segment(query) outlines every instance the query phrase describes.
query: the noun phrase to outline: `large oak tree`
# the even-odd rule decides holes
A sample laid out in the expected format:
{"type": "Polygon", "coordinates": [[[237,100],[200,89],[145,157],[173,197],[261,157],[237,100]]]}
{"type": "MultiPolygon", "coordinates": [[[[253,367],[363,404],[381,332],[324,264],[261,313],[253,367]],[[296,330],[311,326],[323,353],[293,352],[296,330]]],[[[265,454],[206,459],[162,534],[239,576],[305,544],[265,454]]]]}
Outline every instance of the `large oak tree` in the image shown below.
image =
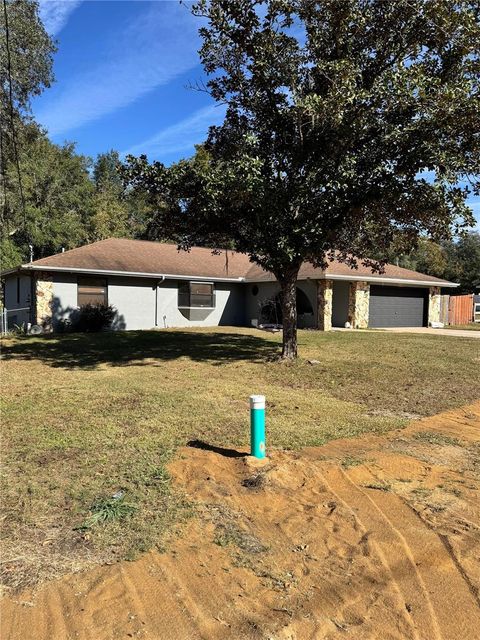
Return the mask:
{"type": "Polygon", "coordinates": [[[479,35],[479,2],[471,0],[322,0],[201,0],[192,9],[202,22],[200,57],[209,79],[204,90],[227,108],[223,125],[211,128],[202,156],[167,169],[160,163],[149,164],[145,157],[130,158],[128,175],[133,184],[158,202],[158,229],[169,230],[184,243],[229,243],[276,276],[283,291],[283,357],[290,358],[297,354],[295,290],[299,267],[306,261],[324,267],[335,250],[339,258],[355,267],[357,258],[379,270],[383,265],[367,258],[387,249],[393,239],[409,248],[424,234],[439,242],[474,221],[464,202],[470,189],[457,185],[470,183],[477,190],[480,161],[479,35]]]}

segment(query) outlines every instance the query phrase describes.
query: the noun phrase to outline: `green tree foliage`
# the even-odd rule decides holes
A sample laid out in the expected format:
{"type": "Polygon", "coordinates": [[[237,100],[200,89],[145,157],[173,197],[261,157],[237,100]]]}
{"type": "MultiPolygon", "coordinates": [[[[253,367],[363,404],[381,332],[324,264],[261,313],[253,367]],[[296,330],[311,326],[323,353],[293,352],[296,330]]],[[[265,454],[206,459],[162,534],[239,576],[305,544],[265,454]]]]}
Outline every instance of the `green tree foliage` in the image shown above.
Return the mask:
{"type": "Polygon", "coordinates": [[[386,253],[375,255],[379,259],[383,259],[387,262],[409,269],[430,275],[443,278],[446,271],[448,259],[447,255],[443,246],[426,238],[420,238],[415,248],[406,253],[402,251],[403,239],[398,242],[394,240],[386,253]]]}
{"type": "Polygon", "coordinates": [[[0,267],[2,270],[14,267],[24,262],[24,257],[21,249],[17,246],[12,238],[7,235],[2,235],[0,242],[0,267]]]}
{"type": "Polygon", "coordinates": [[[118,152],[114,151],[99,155],[93,167],[90,159],[76,153],[74,144],[55,145],[34,125],[29,125],[29,140],[20,162],[25,204],[25,216],[16,184],[7,183],[7,197],[11,211],[7,230],[2,239],[2,269],[12,267],[28,260],[30,255],[29,244],[33,245],[34,259],[59,252],[62,248],[71,249],[86,243],[110,237],[147,237],[147,224],[151,217],[151,209],[146,203],[143,194],[125,193],[122,180],[118,170],[119,161],[118,152]]]}
{"type": "Polygon", "coordinates": [[[95,192],[93,198],[93,213],[90,222],[88,233],[89,239],[92,241],[102,240],[110,237],[126,237],[129,235],[128,226],[128,212],[125,203],[116,197],[114,193],[108,189],[103,189],[95,192]]]}
{"type": "Polygon", "coordinates": [[[480,293],[480,232],[467,234],[460,238],[454,246],[450,248],[449,255],[453,254],[453,259],[449,257],[446,273],[446,277],[461,284],[458,292],[472,293],[473,292],[480,293]]]}
{"type": "Polygon", "coordinates": [[[18,253],[25,262],[29,256],[29,244],[33,245],[35,259],[60,251],[62,247],[66,249],[74,248],[87,241],[86,229],[91,209],[94,188],[89,173],[90,160],[76,153],[74,145],[69,143],[59,146],[50,142],[45,134],[37,130],[37,136],[28,144],[27,153],[23,154],[20,162],[25,202],[25,217],[21,204],[18,190],[14,189],[7,194],[14,213],[10,218],[9,233],[4,242],[15,247],[9,258],[14,263],[8,264],[8,253],[1,263],[3,268],[19,264],[18,253]]]}
{"type": "Polygon", "coordinates": [[[55,46],[39,19],[37,2],[29,0],[6,0],[6,20],[3,3],[0,12],[0,200],[2,220],[2,241],[9,236],[11,217],[16,214],[7,196],[13,190],[19,191],[19,183],[16,168],[16,158],[23,156],[33,134],[30,101],[32,97],[40,94],[45,88],[49,87],[53,79],[52,68],[52,58],[55,51],[55,46]]]}
{"type": "Polygon", "coordinates": [[[112,237],[148,238],[150,234],[150,226],[152,219],[152,211],[144,194],[130,189],[125,189],[122,174],[122,164],[117,151],[112,150],[106,153],[99,154],[94,165],[93,176],[95,191],[93,198],[93,210],[89,225],[88,234],[90,241],[112,237]]]}
{"type": "MultiPolygon", "coordinates": [[[[49,87],[53,79],[52,68],[53,58],[56,48],[52,40],[45,30],[38,14],[38,2],[30,0],[7,0],[7,17],[9,29],[9,44],[13,105],[17,112],[23,115],[30,114],[30,101],[32,97],[40,94],[44,89],[49,87]]],[[[0,72],[1,76],[0,91],[1,108],[3,113],[9,113],[10,107],[7,40],[5,15],[3,5],[0,14],[0,37],[2,44],[0,48],[0,72]]]]}
{"type": "MultiPolygon", "coordinates": [[[[145,227],[151,215],[142,194],[124,193],[122,180],[117,171],[118,153],[114,151],[99,155],[93,167],[90,159],[75,152],[75,144],[55,145],[32,123],[26,128],[29,132],[26,147],[20,161],[25,206],[23,210],[19,192],[14,181],[6,182],[7,199],[11,210],[1,241],[2,269],[10,268],[28,260],[30,255],[29,245],[33,245],[33,254],[35,259],[61,251],[62,247],[67,250],[86,243],[109,237],[146,237],[145,227]]],[[[15,176],[14,167],[9,167],[8,175],[15,176]]]]}
{"type": "Polygon", "coordinates": [[[128,207],[123,197],[124,186],[119,171],[121,165],[118,152],[113,150],[98,156],[94,166],[93,177],[95,188],[93,199],[93,210],[90,222],[89,237],[93,240],[99,240],[111,237],[127,237],[129,233],[129,222],[128,207]]]}
{"type": "Polygon", "coordinates": [[[462,179],[477,180],[480,163],[479,52],[480,31],[477,2],[470,0],[397,0],[326,0],[318,3],[307,0],[202,0],[193,7],[194,14],[203,17],[201,59],[209,78],[206,89],[217,102],[228,105],[224,125],[210,128],[204,161],[180,163],[169,170],[159,163],[148,164],[146,157],[130,158],[127,175],[137,189],[143,189],[158,206],[157,228],[169,229],[186,244],[197,241],[232,242],[237,250],[248,253],[253,261],[275,274],[283,291],[283,357],[297,356],[295,286],[300,265],[306,261],[324,267],[335,249],[341,259],[355,267],[357,258],[376,269],[382,265],[368,258],[376,252],[385,253],[395,237],[408,249],[424,234],[436,241],[449,238],[454,230],[474,223],[465,201],[468,191],[457,186],[462,179]],[[435,181],[426,180],[424,171],[430,171],[435,181]]]}
{"type": "Polygon", "coordinates": [[[123,182],[119,171],[122,165],[119,157],[119,153],[113,149],[108,152],[98,155],[93,170],[93,179],[97,190],[111,190],[119,199],[122,195],[124,190],[123,182]]]}
{"type": "Polygon", "coordinates": [[[459,283],[460,287],[453,292],[453,294],[476,292],[480,290],[480,232],[475,232],[464,233],[457,240],[446,240],[439,244],[424,238],[420,239],[417,247],[408,253],[399,253],[394,245],[384,257],[387,261],[402,267],[415,270],[423,273],[459,283]]]}

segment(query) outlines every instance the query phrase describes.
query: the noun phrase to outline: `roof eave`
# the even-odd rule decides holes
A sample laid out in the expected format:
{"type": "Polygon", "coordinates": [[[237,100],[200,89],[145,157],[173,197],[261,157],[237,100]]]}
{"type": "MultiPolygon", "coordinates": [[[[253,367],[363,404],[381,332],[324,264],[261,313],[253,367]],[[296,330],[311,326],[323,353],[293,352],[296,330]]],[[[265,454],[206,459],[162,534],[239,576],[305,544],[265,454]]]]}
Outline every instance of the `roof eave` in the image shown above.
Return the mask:
{"type": "Polygon", "coordinates": [[[330,274],[327,272],[323,278],[333,280],[362,281],[372,283],[378,282],[383,284],[387,283],[396,284],[403,284],[423,286],[435,286],[449,288],[455,288],[459,286],[459,284],[440,280],[421,280],[405,278],[398,278],[383,276],[360,276],[344,275],[330,274]]]}
{"type": "Polygon", "coordinates": [[[195,275],[173,274],[162,272],[132,272],[120,270],[111,270],[67,267],[58,267],[46,265],[25,264],[18,268],[18,270],[38,271],[81,274],[92,274],[110,276],[132,277],[156,279],[158,278],[182,280],[199,280],[203,281],[240,283],[245,281],[245,277],[240,277],[234,278],[230,277],[220,277],[205,275],[195,275]]]}
{"type": "MultiPolygon", "coordinates": [[[[91,274],[110,276],[146,278],[154,279],[159,278],[165,279],[210,281],[215,282],[248,283],[276,281],[274,277],[267,280],[256,278],[248,278],[241,276],[234,278],[203,275],[193,275],[175,274],[160,272],[132,272],[117,270],[110,270],[39,265],[28,263],[12,269],[1,272],[0,276],[3,277],[24,271],[43,271],[64,273],[91,274]]],[[[385,284],[420,286],[435,286],[445,288],[457,288],[460,284],[447,281],[435,280],[420,280],[404,278],[395,278],[383,276],[345,275],[326,273],[318,277],[302,277],[298,280],[317,280],[324,279],[344,281],[360,281],[385,284]]]]}
{"type": "Polygon", "coordinates": [[[25,269],[24,265],[21,265],[10,269],[4,270],[0,272],[0,277],[2,278],[6,276],[14,274],[23,272],[25,269]]]}
{"type": "MultiPolygon", "coordinates": [[[[309,280],[323,280],[356,281],[363,281],[363,282],[400,285],[434,286],[448,288],[456,288],[460,284],[447,281],[435,280],[422,280],[403,278],[396,278],[384,276],[349,275],[332,274],[328,272],[319,276],[303,276],[297,279],[300,281],[309,280]]],[[[270,279],[252,278],[246,278],[245,283],[253,283],[270,282],[275,281],[274,277],[270,279]]]]}

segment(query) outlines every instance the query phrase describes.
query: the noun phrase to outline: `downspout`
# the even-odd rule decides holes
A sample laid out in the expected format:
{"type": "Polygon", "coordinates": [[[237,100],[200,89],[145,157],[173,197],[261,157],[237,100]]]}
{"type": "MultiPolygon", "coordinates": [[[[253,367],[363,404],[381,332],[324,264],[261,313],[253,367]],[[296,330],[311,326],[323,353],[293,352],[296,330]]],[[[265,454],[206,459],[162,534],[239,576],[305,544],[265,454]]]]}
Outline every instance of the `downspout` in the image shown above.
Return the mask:
{"type": "Polygon", "coordinates": [[[155,327],[159,326],[158,325],[158,289],[159,285],[165,281],[165,276],[163,275],[160,280],[157,281],[155,287],[155,327]]]}

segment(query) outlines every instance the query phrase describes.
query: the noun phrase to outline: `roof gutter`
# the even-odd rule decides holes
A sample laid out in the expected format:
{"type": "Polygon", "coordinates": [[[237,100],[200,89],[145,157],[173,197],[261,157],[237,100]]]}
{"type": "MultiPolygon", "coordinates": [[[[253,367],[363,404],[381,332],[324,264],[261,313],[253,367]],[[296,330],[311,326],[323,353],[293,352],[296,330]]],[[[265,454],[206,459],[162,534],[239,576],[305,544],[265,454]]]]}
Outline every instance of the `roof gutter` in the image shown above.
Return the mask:
{"type": "MultiPolygon", "coordinates": [[[[360,281],[372,283],[427,286],[435,286],[449,288],[456,288],[460,284],[447,281],[431,280],[421,280],[397,278],[383,276],[338,275],[327,272],[318,277],[312,276],[299,277],[297,281],[312,280],[323,280],[356,281],[360,281]]],[[[264,280],[256,278],[246,278],[246,283],[274,282],[275,278],[264,280]]]]}
{"type": "Polygon", "coordinates": [[[2,277],[3,278],[5,276],[10,275],[21,272],[23,268],[23,265],[21,266],[5,270],[0,272],[0,277],[2,277]]]}
{"type": "Polygon", "coordinates": [[[396,278],[377,276],[363,276],[343,275],[329,274],[328,271],[325,275],[325,279],[333,280],[362,281],[372,283],[378,282],[381,283],[404,284],[408,285],[433,286],[455,288],[460,284],[447,281],[431,280],[421,280],[396,278]]]}
{"type": "Polygon", "coordinates": [[[40,265],[24,264],[19,268],[11,270],[7,272],[3,272],[2,275],[7,275],[10,273],[14,273],[20,270],[31,271],[60,272],[66,273],[93,274],[111,276],[119,276],[158,279],[162,279],[162,281],[166,279],[187,280],[196,280],[216,282],[244,282],[245,278],[241,277],[235,278],[228,278],[216,277],[201,275],[185,275],[161,273],[136,272],[82,268],[62,267],[56,267],[45,265],[40,265]]]}
{"type": "MultiPolygon", "coordinates": [[[[155,279],[159,278],[164,280],[169,279],[179,280],[241,283],[245,282],[250,283],[275,281],[275,279],[271,280],[265,280],[251,279],[243,277],[231,278],[223,278],[200,275],[186,275],[159,273],[138,272],[62,267],[56,267],[44,265],[23,264],[19,267],[2,272],[1,277],[8,275],[24,270],[27,271],[47,271],[69,273],[106,275],[107,276],[134,277],[155,279]]],[[[310,277],[301,278],[298,280],[315,280],[324,279],[344,281],[362,281],[372,283],[418,286],[435,286],[445,288],[457,288],[459,284],[446,281],[430,280],[421,280],[385,277],[378,276],[342,275],[326,273],[320,278],[310,277]]]]}

